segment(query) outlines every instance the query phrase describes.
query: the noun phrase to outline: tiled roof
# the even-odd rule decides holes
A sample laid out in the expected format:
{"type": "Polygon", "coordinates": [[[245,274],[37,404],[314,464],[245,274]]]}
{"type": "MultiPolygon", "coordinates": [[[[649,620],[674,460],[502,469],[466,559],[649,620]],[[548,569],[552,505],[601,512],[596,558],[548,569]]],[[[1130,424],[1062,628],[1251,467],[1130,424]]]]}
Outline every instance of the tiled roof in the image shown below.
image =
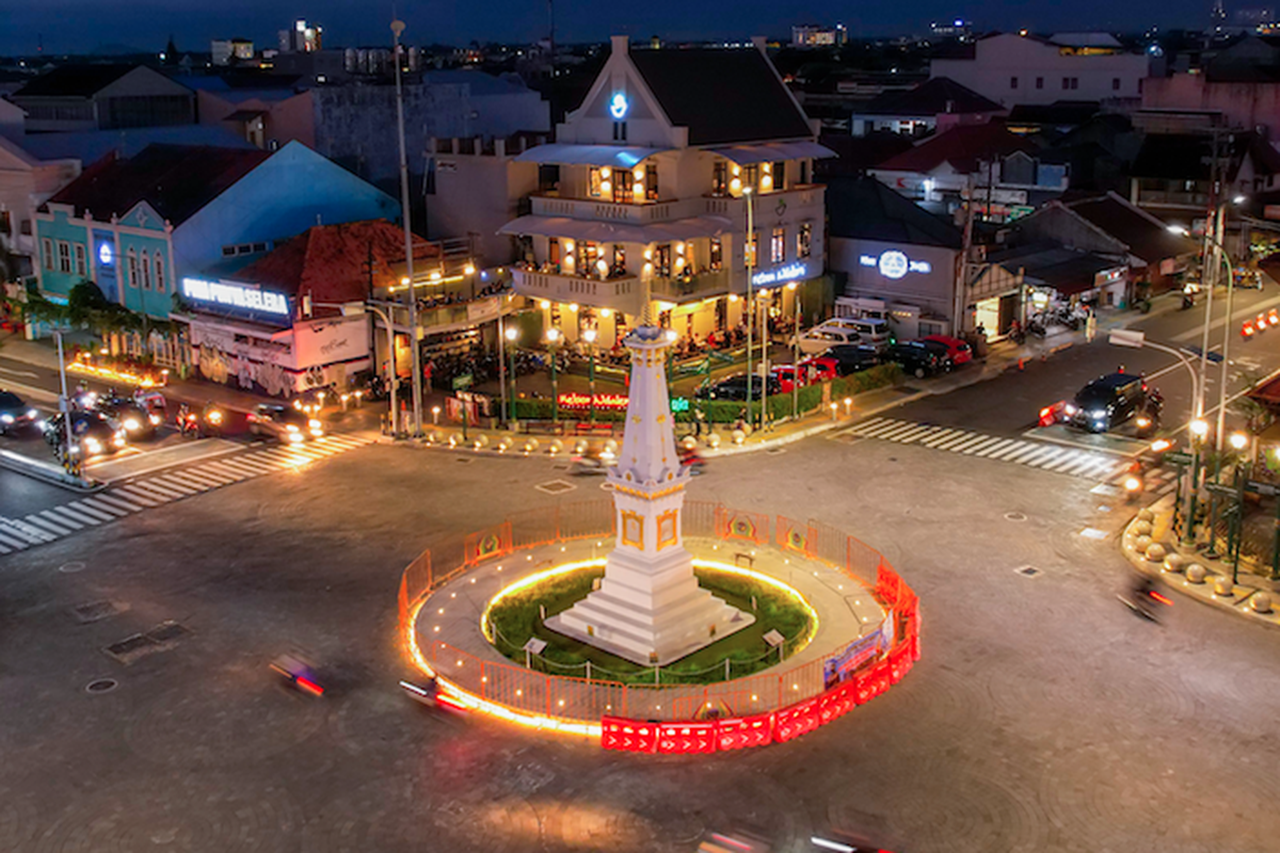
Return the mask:
{"type": "Polygon", "coordinates": [[[1165,225],[1113,193],[1107,195],[1071,203],[1068,208],[1094,225],[1127,245],[1131,254],[1151,264],[1170,258],[1196,251],[1197,247],[1193,241],[1169,232],[1165,225]]]}
{"type": "Polygon", "coordinates": [[[737,143],[812,137],[813,133],[805,115],[798,107],[766,58],[755,47],[742,49],[696,48],[687,49],[631,50],[628,56],[670,120],[677,126],[688,127],[690,145],[737,143]]]}
{"type": "MultiPolygon", "coordinates": [[[[267,285],[291,295],[309,294],[314,301],[336,303],[366,299],[370,287],[369,258],[373,259],[372,285],[381,288],[394,283],[405,261],[403,228],[384,219],[315,226],[283,243],[269,253],[237,272],[234,277],[239,280],[267,285]]],[[[437,245],[418,241],[414,247],[415,263],[438,257],[437,245]]]]}
{"type": "Polygon", "coordinates": [[[1024,269],[1027,283],[1048,285],[1064,295],[1073,295],[1094,289],[1097,273],[1114,268],[1120,264],[1116,259],[1051,243],[1045,242],[989,254],[987,260],[1008,270],[1024,269]]]}
{"type": "Polygon", "coordinates": [[[857,239],[958,249],[962,246],[962,232],[951,223],[932,214],[872,177],[850,178],[836,177],[828,182],[826,196],[829,215],[829,232],[832,237],[857,239]]]}
{"type": "Polygon", "coordinates": [[[875,97],[863,107],[855,109],[855,114],[907,116],[934,116],[942,114],[998,113],[1006,110],[1003,106],[946,77],[935,77],[907,91],[887,91],[875,97]]]}
{"type": "Polygon", "coordinates": [[[949,163],[961,174],[975,171],[979,161],[1007,155],[1019,151],[1033,153],[1039,149],[1033,142],[1008,130],[999,122],[969,125],[960,125],[922,141],[911,150],[891,158],[875,167],[882,170],[921,173],[928,173],[945,163],[949,163]]]}
{"type": "Polygon", "coordinates": [[[14,97],[89,97],[139,66],[134,64],[72,64],[58,67],[36,78],[14,93],[14,97]]]}
{"type": "Polygon", "coordinates": [[[256,149],[240,149],[205,146],[152,144],[131,159],[119,159],[109,156],[50,198],[48,204],[71,204],[78,214],[89,210],[96,219],[125,214],[140,201],[146,201],[163,217],[176,227],[269,157],[267,152],[256,149]]]}
{"type": "Polygon", "coordinates": [[[39,159],[78,158],[85,164],[93,163],[112,152],[122,157],[134,157],[151,144],[160,143],[189,146],[196,145],[246,149],[255,148],[243,136],[216,125],[177,125],[169,126],[87,131],[28,134],[20,138],[20,145],[39,159]]]}

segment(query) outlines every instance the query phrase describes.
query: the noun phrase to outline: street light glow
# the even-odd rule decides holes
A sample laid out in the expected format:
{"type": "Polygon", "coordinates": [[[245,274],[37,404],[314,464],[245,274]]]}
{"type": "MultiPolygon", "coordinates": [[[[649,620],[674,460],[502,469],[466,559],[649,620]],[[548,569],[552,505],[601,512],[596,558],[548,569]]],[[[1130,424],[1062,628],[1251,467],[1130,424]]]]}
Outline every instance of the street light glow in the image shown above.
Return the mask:
{"type": "Polygon", "coordinates": [[[1244,433],[1236,432],[1230,436],[1229,441],[1233,449],[1239,451],[1244,449],[1248,444],[1248,438],[1244,433]]]}
{"type": "Polygon", "coordinates": [[[1196,438],[1202,438],[1208,433],[1209,425],[1204,419],[1194,419],[1189,425],[1189,429],[1196,438]]]}
{"type": "Polygon", "coordinates": [[[587,343],[594,343],[597,338],[597,330],[593,329],[586,329],[582,331],[581,336],[587,343]]]}
{"type": "Polygon", "coordinates": [[[517,329],[512,326],[508,326],[504,331],[504,335],[507,340],[514,342],[518,335],[517,329]]]}
{"type": "Polygon", "coordinates": [[[554,343],[558,341],[561,333],[557,328],[549,328],[546,333],[546,338],[549,342],[554,343]]]}
{"type": "Polygon", "coordinates": [[[1167,225],[1167,232],[1181,236],[1188,236],[1189,234],[1188,229],[1184,226],[1175,224],[1167,225]]]}

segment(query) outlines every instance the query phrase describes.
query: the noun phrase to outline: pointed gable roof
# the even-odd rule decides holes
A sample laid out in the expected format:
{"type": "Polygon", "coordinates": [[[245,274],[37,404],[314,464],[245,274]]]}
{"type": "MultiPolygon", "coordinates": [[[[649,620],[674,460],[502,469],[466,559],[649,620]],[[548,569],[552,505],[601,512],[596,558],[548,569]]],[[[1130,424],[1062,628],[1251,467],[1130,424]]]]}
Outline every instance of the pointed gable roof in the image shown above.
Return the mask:
{"type": "Polygon", "coordinates": [[[675,49],[638,49],[629,51],[629,58],[673,125],[687,127],[689,145],[739,143],[813,137],[813,132],[807,118],[798,106],[768,60],[758,48],[737,49],[705,48],[675,49]]]}
{"type": "Polygon", "coordinates": [[[35,78],[14,93],[14,97],[90,97],[104,88],[140,66],[136,64],[117,64],[71,64],[58,67],[35,78]]]}
{"type": "Polygon", "coordinates": [[[947,162],[959,173],[969,173],[975,171],[979,161],[1008,155],[1017,152],[1034,153],[1039,147],[1025,138],[1011,132],[1003,124],[985,123],[986,124],[961,125],[926,139],[909,151],[893,157],[877,166],[877,170],[909,172],[927,174],[947,162]]]}
{"type": "Polygon", "coordinates": [[[1002,113],[1005,107],[946,77],[934,77],[908,91],[886,91],[872,99],[867,105],[856,110],[859,115],[933,116],[947,114],[1002,113]]]}
{"type": "Polygon", "coordinates": [[[135,157],[123,160],[110,156],[87,170],[77,179],[49,199],[48,204],[71,205],[79,215],[87,211],[97,218],[106,218],[112,215],[123,216],[140,202],[146,201],[161,216],[176,227],[272,155],[257,149],[237,149],[208,146],[192,146],[153,144],[144,149],[135,157]]]}
{"type": "Polygon", "coordinates": [[[1115,238],[1127,246],[1131,254],[1150,264],[1196,251],[1198,247],[1194,241],[1170,232],[1163,222],[1114,193],[1066,204],[1067,208],[1099,229],[1115,238]]]}
{"type": "Polygon", "coordinates": [[[927,211],[872,177],[851,178],[836,177],[829,180],[826,195],[829,217],[829,230],[831,237],[867,240],[899,244],[931,246],[952,249],[961,249],[964,235],[955,225],[927,211]]]}

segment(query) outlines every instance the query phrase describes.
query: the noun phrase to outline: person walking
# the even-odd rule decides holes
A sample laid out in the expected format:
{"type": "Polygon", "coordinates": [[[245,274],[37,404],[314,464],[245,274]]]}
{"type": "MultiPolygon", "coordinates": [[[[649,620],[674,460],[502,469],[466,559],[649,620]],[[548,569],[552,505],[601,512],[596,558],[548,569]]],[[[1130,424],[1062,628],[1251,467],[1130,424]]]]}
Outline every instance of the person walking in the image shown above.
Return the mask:
{"type": "Polygon", "coordinates": [[[1087,309],[1087,314],[1085,322],[1085,335],[1087,343],[1092,343],[1096,336],[1096,328],[1097,324],[1095,311],[1091,307],[1087,309]]]}

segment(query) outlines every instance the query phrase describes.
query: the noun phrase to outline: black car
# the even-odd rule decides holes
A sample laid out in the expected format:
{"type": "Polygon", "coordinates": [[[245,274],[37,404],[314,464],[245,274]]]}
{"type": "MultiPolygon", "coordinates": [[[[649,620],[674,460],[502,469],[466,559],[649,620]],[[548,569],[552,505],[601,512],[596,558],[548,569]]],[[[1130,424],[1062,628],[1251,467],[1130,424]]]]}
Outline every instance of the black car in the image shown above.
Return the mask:
{"type": "MultiPolygon", "coordinates": [[[[126,432],[106,416],[98,412],[75,411],[71,413],[71,429],[73,445],[82,459],[105,454],[112,454],[126,447],[126,432]]],[[[66,434],[63,413],[57,413],[44,424],[44,435],[46,442],[55,448],[55,454],[61,458],[65,454],[66,434]]]]}
{"type": "Polygon", "coordinates": [[[1095,379],[1082,388],[1066,406],[1063,412],[1071,425],[1089,432],[1098,433],[1109,431],[1134,418],[1138,433],[1144,436],[1155,431],[1163,401],[1158,391],[1150,388],[1141,375],[1117,372],[1095,379]]]}
{"type": "MultiPolygon", "coordinates": [[[[748,385],[746,374],[737,374],[723,379],[713,384],[703,386],[694,391],[697,399],[713,400],[746,401],[748,385]]],[[[776,376],[770,375],[767,384],[763,384],[760,376],[752,376],[751,394],[753,401],[760,398],[762,389],[766,389],[769,396],[782,393],[781,384],[776,376]]]]}
{"type": "Polygon", "coordinates": [[[36,421],[38,417],[38,412],[23,401],[18,395],[6,390],[0,390],[0,435],[15,431],[36,421]]]}
{"type": "Polygon", "coordinates": [[[832,346],[820,356],[830,358],[836,361],[836,371],[839,376],[846,376],[852,373],[868,369],[881,364],[881,356],[874,346],[868,345],[846,345],[832,346]]]}
{"type": "Polygon", "coordinates": [[[916,346],[909,344],[896,344],[888,347],[884,354],[885,361],[899,364],[905,372],[918,378],[924,378],[937,372],[942,368],[942,363],[935,353],[925,346],[916,346]]]}
{"type": "Polygon", "coordinates": [[[94,410],[107,416],[123,429],[130,440],[151,439],[155,437],[158,428],[163,420],[162,416],[151,412],[136,403],[132,398],[117,396],[104,396],[99,398],[94,406],[94,410]]]}
{"type": "Polygon", "coordinates": [[[930,340],[921,339],[908,342],[907,346],[923,348],[934,354],[938,359],[942,370],[949,372],[954,368],[954,364],[949,347],[939,342],[930,340]]]}

